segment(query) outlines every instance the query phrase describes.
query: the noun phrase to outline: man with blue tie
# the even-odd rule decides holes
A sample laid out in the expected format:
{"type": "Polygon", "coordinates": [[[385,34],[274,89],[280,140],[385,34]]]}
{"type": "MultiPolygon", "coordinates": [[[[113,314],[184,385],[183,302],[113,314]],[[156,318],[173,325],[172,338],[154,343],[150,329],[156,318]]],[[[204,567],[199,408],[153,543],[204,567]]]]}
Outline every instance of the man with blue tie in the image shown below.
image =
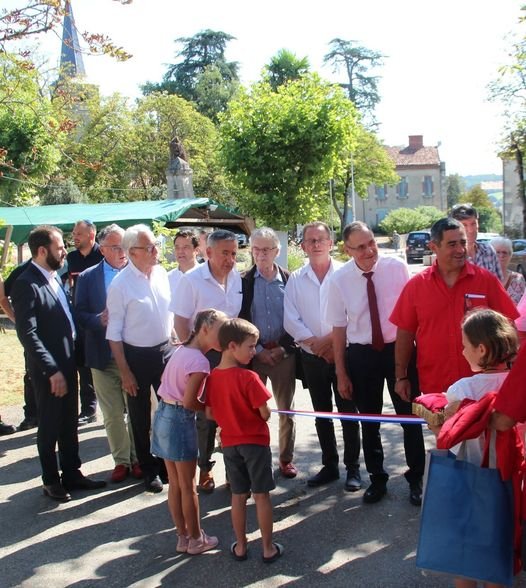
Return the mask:
{"type": "Polygon", "coordinates": [[[131,473],[136,478],[142,478],[142,472],[137,462],[131,426],[127,426],[125,415],[127,408],[127,394],[122,388],[119,372],[106,337],[106,328],[108,321],[108,312],[106,306],[107,290],[113,279],[127,263],[127,255],[122,247],[123,229],[114,223],[100,230],[98,241],[104,259],[96,265],[82,272],[76,281],[74,308],[76,318],[83,330],[86,365],[90,368],[98,402],[102,412],[109,445],[115,464],[110,480],[115,483],[121,482],[131,473]]]}
{"type": "Polygon", "coordinates": [[[56,273],[63,265],[66,254],[61,230],[56,227],[45,225],[34,228],[29,236],[28,243],[33,260],[14,283],[12,300],[15,314],[17,335],[27,355],[27,365],[36,394],[38,418],[37,446],[41,464],[44,495],[63,503],[71,499],[70,491],[81,489],[89,490],[104,487],[107,483],[86,478],[80,471],[79,445],[77,428],[78,394],[74,347],[76,329],[69,304],[56,273]],[[59,452],[60,477],[56,453],[57,443],[59,452]]]}

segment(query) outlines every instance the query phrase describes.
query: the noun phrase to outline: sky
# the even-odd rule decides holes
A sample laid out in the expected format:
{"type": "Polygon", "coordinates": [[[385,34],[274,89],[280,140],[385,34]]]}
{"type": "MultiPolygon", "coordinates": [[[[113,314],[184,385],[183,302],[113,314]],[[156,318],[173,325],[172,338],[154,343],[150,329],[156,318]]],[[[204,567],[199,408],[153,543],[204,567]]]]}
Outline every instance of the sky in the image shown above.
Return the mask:
{"type": "MultiPolygon", "coordinates": [[[[487,84],[497,76],[498,67],[507,62],[513,32],[526,33],[526,24],[519,26],[520,7],[525,0],[367,0],[328,0],[312,3],[301,0],[267,0],[258,3],[248,0],[196,0],[179,4],[171,0],[134,0],[129,6],[110,0],[71,0],[78,29],[107,34],[133,56],[128,62],[120,63],[105,57],[84,56],[88,81],[99,85],[103,94],[118,92],[131,98],[140,96],[140,85],[147,81],[160,81],[169,63],[175,63],[176,37],[189,37],[206,28],[226,32],[236,38],[227,45],[226,59],[239,62],[241,80],[246,86],[260,79],[262,69],[280,49],[286,48],[300,57],[308,57],[312,69],[328,80],[346,82],[344,72],[336,73],[322,61],[329,48],[329,42],[336,37],[351,41],[385,55],[384,65],[373,72],[381,77],[379,85],[381,101],[375,112],[380,123],[378,136],[387,145],[407,145],[409,135],[424,135],[424,145],[439,145],[440,159],[446,163],[446,172],[467,175],[502,173],[502,165],[496,154],[503,127],[502,107],[488,102],[487,84]]],[[[49,56],[50,64],[59,60],[60,39],[49,33],[41,42],[41,51],[49,56]]],[[[4,0],[3,6],[23,4],[23,0],[4,0]]]]}

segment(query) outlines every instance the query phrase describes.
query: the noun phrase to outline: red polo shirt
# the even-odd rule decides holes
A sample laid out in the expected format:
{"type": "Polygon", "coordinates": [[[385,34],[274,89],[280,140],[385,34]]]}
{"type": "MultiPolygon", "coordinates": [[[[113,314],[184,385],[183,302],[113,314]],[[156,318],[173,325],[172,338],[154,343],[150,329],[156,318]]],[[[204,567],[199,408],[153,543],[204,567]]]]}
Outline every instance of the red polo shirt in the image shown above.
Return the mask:
{"type": "Polygon", "coordinates": [[[502,413],[518,422],[526,422],[526,344],[522,344],[518,355],[508,376],[499,390],[494,406],[495,410],[502,413]]]}
{"type": "Polygon", "coordinates": [[[445,392],[449,386],[461,378],[471,376],[472,372],[462,353],[462,338],[460,325],[466,311],[471,307],[484,306],[500,312],[512,320],[518,317],[517,309],[499,281],[492,273],[469,262],[466,263],[453,287],[449,288],[442,277],[435,262],[431,267],[416,275],[405,286],[390,317],[390,321],[400,328],[415,334],[417,349],[417,366],[421,393],[438,393],[445,392]]]}

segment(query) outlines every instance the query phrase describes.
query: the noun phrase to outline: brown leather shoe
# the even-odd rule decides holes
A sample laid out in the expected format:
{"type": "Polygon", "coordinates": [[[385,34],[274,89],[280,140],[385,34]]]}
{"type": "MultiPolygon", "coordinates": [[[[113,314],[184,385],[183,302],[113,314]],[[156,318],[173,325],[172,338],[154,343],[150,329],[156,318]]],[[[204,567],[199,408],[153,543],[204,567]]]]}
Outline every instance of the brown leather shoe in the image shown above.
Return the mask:
{"type": "Polygon", "coordinates": [[[49,497],[57,501],[62,502],[66,502],[71,500],[71,496],[59,482],[53,484],[47,485],[43,485],[43,491],[44,495],[49,497]]]}

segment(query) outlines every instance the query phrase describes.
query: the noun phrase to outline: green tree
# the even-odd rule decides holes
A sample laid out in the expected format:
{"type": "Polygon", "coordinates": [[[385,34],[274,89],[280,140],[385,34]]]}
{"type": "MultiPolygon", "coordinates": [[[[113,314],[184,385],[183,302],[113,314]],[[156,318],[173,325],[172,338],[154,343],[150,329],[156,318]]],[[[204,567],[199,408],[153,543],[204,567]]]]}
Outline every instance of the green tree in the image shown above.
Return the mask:
{"type": "Polygon", "coordinates": [[[196,104],[201,113],[214,118],[225,109],[228,102],[236,93],[239,83],[237,62],[228,62],[225,56],[226,44],[235,38],[224,32],[207,29],[191,37],[182,37],[175,40],[177,44],[182,45],[182,49],[175,56],[182,59],[177,63],[169,65],[161,83],[147,82],[142,88],[145,95],[164,92],[177,95],[196,104]],[[204,91],[208,92],[212,91],[214,96],[212,102],[206,99],[204,91]]]}
{"type": "Polygon", "coordinates": [[[413,209],[417,212],[423,216],[426,220],[426,228],[430,228],[434,223],[445,216],[443,211],[435,207],[431,206],[420,206],[413,209]]]}
{"type": "Polygon", "coordinates": [[[429,217],[414,209],[404,208],[399,208],[392,211],[380,222],[379,226],[382,231],[390,236],[395,230],[400,234],[404,234],[413,231],[429,228],[429,217]]]}
{"type": "Polygon", "coordinates": [[[446,179],[447,206],[450,208],[459,202],[461,195],[465,192],[466,188],[465,183],[462,177],[458,174],[449,174],[446,179]]]}
{"type": "Polygon", "coordinates": [[[503,225],[501,216],[499,212],[493,207],[482,207],[477,209],[479,216],[479,232],[493,232],[497,233],[502,234],[503,230],[503,225]]]}
{"type": "Polygon", "coordinates": [[[280,49],[276,55],[272,57],[270,62],[264,69],[264,77],[275,91],[280,86],[289,81],[293,81],[298,79],[309,71],[310,65],[307,57],[299,58],[292,52],[286,49],[280,49]]]}
{"type": "Polygon", "coordinates": [[[240,208],[260,221],[281,230],[320,217],[328,210],[327,199],[319,196],[326,193],[327,181],[341,171],[347,162],[340,154],[352,152],[357,119],[355,108],[338,87],[323,81],[316,74],[308,74],[298,80],[281,86],[275,92],[267,81],[253,85],[249,91],[241,91],[239,97],[231,101],[226,112],[221,118],[220,132],[222,141],[221,150],[225,167],[241,190],[237,197],[240,208]]]}
{"type": "Polygon", "coordinates": [[[55,171],[61,158],[61,148],[65,135],[61,118],[54,109],[49,99],[41,92],[38,73],[28,61],[7,53],[0,53],[0,195],[2,200],[15,204],[31,203],[41,187],[55,171]]]}
{"type": "Polygon", "coordinates": [[[87,196],[83,194],[76,184],[69,178],[57,183],[47,186],[45,191],[40,198],[40,204],[43,205],[68,204],[89,202],[87,196]]]}
{"type": "Polygon", "coordinates": [[[468,203],[472,204],[476,208],[493,208],[493,205],[487,193],[481,187],[479,183],[463,194],[461,196],[458,201],[460,203],[468,203]]]}
{"type": "Polygon", "coordinates": [[[133,187],[148,190],[156,186],[164,186],[166,182],[166,170],[169,160],[169,143],[176,134],[184,145],[193,173],[193,182],[195,194],[209,197],[228,204],[229,190],[218,156],[218,133],[212,122],[206,117],[197,112],[193,105],[179,96],[164,94],[152,94],[139,100],[133,115],[134,133],[129,157],[132,167],[133,187]]]}
{"type": "Polygon", "coordinates": [[[349,98],[363,115],[369,118],[374,125],[374,110],[380,99],[378,88],[379,77],[370,74],[370,69],[382,65],[384,56],[378,52],[356,45],[354,41],[348,41],[338,38],[329,41],[330,51],[324,56],[324,62],[332,65],[334,72],[338,72],[342,67],[347,75],[347,82],[340,84],[346,91],[349,98]]]}

